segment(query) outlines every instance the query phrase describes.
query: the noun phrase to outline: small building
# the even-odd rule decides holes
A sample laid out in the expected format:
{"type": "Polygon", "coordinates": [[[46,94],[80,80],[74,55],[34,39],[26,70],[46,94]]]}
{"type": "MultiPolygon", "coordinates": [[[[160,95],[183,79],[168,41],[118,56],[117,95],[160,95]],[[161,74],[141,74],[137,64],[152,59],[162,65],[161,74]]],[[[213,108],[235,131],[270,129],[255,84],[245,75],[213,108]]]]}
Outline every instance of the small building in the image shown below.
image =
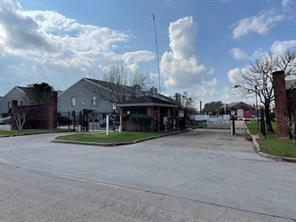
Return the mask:
{"type": "Polygon", "coordinates": [[[175,102],[168,101],[163,99],[151,96],[138,96],[140,97],[133,98],[123,102],[118,103],[116,106],[119,110],[120,114],[123,118],[122,129],[125,131],[169,131],[178,129],[185,128],[185,120],[184,111],[181,110],[179,105],[175,102]]]}
{"type": "Polygon", "coordinates": [[[226,112],[229,113],[233,113],[239,119],[247,118],[251,118],[255,114],[256,110],[255,107],[252,106],[246,103],[242,102],[232,102],[234,103],[227,104],[226,107],[226,112]]]}
{"type": "Polygon", "coordinates": [[[17,86],[12,89],[5,95],[0,99],[0,116],[6,114],[8,114],[11,110],[12,105],[12,101],[16,101],[18,106],[27,105],[31,105],[32,103],[31,94],[32,96],[32,89],[31,91],[30,87],[25,87],[17,86]]]}

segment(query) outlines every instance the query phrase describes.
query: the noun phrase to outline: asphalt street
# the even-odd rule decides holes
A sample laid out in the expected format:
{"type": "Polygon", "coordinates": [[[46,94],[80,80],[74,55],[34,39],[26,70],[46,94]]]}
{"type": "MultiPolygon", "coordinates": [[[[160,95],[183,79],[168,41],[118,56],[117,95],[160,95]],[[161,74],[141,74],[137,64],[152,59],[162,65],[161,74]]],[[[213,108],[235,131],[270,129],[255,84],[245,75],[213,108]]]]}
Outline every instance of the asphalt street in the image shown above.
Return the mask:
{"type": "MultiPolygon", "coordinates": [[[[277,162],[263,158],[254,153],[252,144],[242,136],[232,137],[227,130],[207,130],[203,129],[168,137],[161,138],[133,145],[117,147],[104,147],[64,144],[58,144],[50,142],[56,135],[50,134],[5,138],[0,138],[1,186],[2,193],[0,199],[6,193],[13,192],[25,195],[37,205],[42,201],[37,198],[44,196],[47,205],[46,198],[53,198],[52,203],[59,202],[59,194],[64,198],[57,214],[63,217],[63,206],[66,214],[68,208],[75,207],[81,201],[90,201],[83,193],[79,194],[80,186],[87,190],[86,194],[91,196],[91,191],[84,187],[91,186],[94,190],[93,197],[106,196],[107,191],[100,194],[100,188],[116,190],[120,196],[128,190],[135,199],[140,198],[138,202],[145,201],[147,197],[155,207],[152,211],[156,214],[154,221],[175,221],[166,217],[159,219],[163,215],[171,215],[170,210],[179,208],[180,212],[175,215],[176,221],[283,221],[296,220],[296,164],[277,162]],[[165,206],[167,199],[176,201],[176,206],[169,205],[166,213],[161,213],[157,206],[165,206]],[[188,204],[189,213],[183,208],[178,207],[179,202],[188,204]],[[64,197],[63,188],[69,185],[69,195],[64,197]],[[77,201],[72,202],[71,192],[74,196],[77,190],[77,201]],[[51,189],[56,189],[57,194],[55,199],[51,193],[51,189]],[[33,186],[25,185],[26,180],[33,186]],[[34,197],[35,190],[38,194],[34,197]],[[63,201],[68,201],[64,206],[63,201]]],[[[26,213],[34,208],[34,204],[28,209],[22,198],[12,199],[7,198],[7,209],[15,213],[15,209],[21,209],[19,214],[26,213]]],[[[150,221],[137,215],[137,210],[141,211],[140,206],[135,212],[136,216],[131,212],[127,215],[137,221],[150,221]]],[[[0,222],[3,215],[6,222],[11,217],[2,211],[0,215],[0,222]]],[[[127,208],[132,207],[135,200],[126,200],[127,208]]],[[[114,205],[114,215],[121,211],[114,205]]],[[[52,218],[47,221],[56,221],[47,214],[43,218],[52,218]]],[[[56,208],[60,204],[53,204],[52,214],[56,208]]],[[[104,221],[112,221],[107,215],[104,221]]],[[[93,221],[90,214],[89,221],[93,221]]],[[[121,221],[117,217],[114,221],[121,221]]],[[[81,212],[86,211],[82,207],[81,212]]],[[[122,220],[131,221],[126,218],[122,220]]]]}

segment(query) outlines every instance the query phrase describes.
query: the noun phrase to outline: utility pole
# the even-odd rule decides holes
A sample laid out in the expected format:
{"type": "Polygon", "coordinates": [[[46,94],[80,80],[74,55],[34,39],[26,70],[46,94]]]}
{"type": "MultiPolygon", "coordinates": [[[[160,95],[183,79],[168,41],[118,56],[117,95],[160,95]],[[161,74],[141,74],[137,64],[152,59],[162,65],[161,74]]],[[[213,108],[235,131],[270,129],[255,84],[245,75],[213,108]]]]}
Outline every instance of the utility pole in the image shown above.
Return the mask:
{"type": "Polygon", "coordinates": [[[158,88],[159,92],[161,92],[160,79],[160,69],[159,58],[158,43],[157,36],[156,27],[155,16],[153,12],[153,17],[154,33],[155,39],[156,55],[157,62],[158,78],[158,88]]]}

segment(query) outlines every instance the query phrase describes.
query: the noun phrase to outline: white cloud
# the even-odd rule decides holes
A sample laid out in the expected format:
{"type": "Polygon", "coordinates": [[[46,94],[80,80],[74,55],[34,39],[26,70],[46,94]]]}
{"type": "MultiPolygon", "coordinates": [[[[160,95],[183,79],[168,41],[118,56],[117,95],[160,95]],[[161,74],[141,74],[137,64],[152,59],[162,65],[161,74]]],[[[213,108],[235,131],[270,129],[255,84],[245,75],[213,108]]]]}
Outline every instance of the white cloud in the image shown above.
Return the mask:
{"type": "Polygon", "coordinates": [[[295,14],[296,6],[296,0],[282,0],[282,7],[284,12],[288,14],[295,14]]]}
{"type": "Polygon", "coordinates": [[[228,77],[229,81],[233,84],[236,84],[237,78],[239,77],[241,70],[240,68],[232,68],[234,69],[230,69],[228,72],[228,77]]]}
{"type": "MultiPolygon", "coordinates": [[[[154,58],[154,53],[146,50],[142,50],[126,52],[116,52],[116,47],[120,44],[127,42],[130,38],[128,32],[123,32],[104,27],[80,23],[76,20],[65,16],[57,12],[35,10],[31,11],[23,9],[18,0],[1,0],[0,5],[0,53],[5,55],[7,67],[10,63],[16,67],[20,81],[27,78],[31,81],[46,80],[50,82],[54,82],[63,75],[67,81],[66,86],[75,81],[86,73],[97,74],[101,72],[105,68],[115,64],[122,64],[133,70],[138,69],[140,63],[149,61],[154,58]],[[25,66],[19,66],[20,63],[28,64],[25,66]],[[19,61],[15,65],[14,61],[19,61]],[[22,77],[21,73],[25,74],[22,77]]],[[[13,78],[12,72],[9,78],[13,78]]],[[[1,66],[2,71],[6,68],[1,66]]],[[[6,70],[7,73],[12,70],[6,70]]]]}
{"type": "Polygon", "coordinates": [[[234,59],[241,60],[249,59],[249,55],[243,50],[239,48],[233,48],[230,50],[229,51],[230,54],[234,59]]]}
{"type": "Polygon", "coordinates": [[[275,14],[275,12],[271,10],[267,11],[263,11],[259,12],[256,16],[254,16],[247,18],[242,19],[236,23],[233,27],[233,38],[236,39],[246,35],[251,32],[254,32],[260,35],[264,35],[265,34],[277,23],[283,20],[285,16],[283,15],[279,15],[275,14]]]}
{"type": "Polygon", "coordinates": [[[164,78],[166,87],[185,88],[191,88],[195,85],[201,84],[207,78],[205,75],[208,69],[203,65],[198,63],[196,55],[196,46],[197,26],[192,17],[185,17],[170,23],[169,29],[170,51],[165,51],[162,57],[160,65],[161,73],[164,78]]]}
{"type": "Polygon", "coordinates": [[[286,51],[290,49],[296,49],[296,40],[289,40],[285,41],[276,41],[272,44],[271,49],[272,52],[276,54],[280,54],[285,52],[286,51]]]}
{"type": "Polygon", "coordinates": [[[228,76],[228,78],[231,84],[235,85],[239,83],[240,74],[243,73],[245,73],[247,71],[249,67],[248,66],[244,66],[246,67],[238,68],[238,67],[230,69],[227,74],[228,76]]]}

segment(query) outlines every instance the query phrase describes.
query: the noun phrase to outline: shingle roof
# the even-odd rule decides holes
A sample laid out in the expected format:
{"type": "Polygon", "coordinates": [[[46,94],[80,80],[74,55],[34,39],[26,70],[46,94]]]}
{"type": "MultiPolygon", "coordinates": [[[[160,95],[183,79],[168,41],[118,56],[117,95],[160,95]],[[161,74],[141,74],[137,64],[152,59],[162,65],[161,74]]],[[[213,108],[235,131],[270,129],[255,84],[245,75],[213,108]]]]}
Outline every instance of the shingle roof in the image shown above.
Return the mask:
{"type": "Polygon", "coordinates": [[[132,87],[124,86],[119,84],[115,84],[111,82],[104,81],[98,80],[88,78],[84,78],[96,84],[100,85],[105,88],[113,90],[119,93],[133,94],[134,93],[134,89],[132,87]]]}
{"type": "Polygon", "coordinates": [[[30,87],[24,87],[18,86],[16,87],[25,93],[25,95],[29,98],[27,99],[32,99],[34,93],[32,88],[30,87]]]}
{"type": "MultiPolygon", "coordinates": [[[[117,93],[124,94],[133,95],[135,94],[135,90],[134,87],[125,86],[118,84],[113,84],[115,83],[105,81],[88,78],[83,78],[85,79],[103,87],[109,89],[116,91],[117,93]]],[[[175,102],[175,100],[162,94],[158,93],[158,98],[173,103],[175,102]]],[[[150,91],[144,90],[142,90],[142,95],[146,96],[150,96],[150,91]]]]}
{"type": "Polygon", "coordinates": [[[150,104],[159,105],[165,105],[174,107],[179,105],[175,104],[177,103],[173,103],[159,98],[157,98],[150,96],[142,96],[138,97],[132,98],[126,101],[118,103],[117,105],[119,106],[124,105],[131,104],[129,105],[138,104],[143,104],[152,105],[150,104]]]}
{"type": "Polygon", "coordinates": [[[168,104],[172,104],[176,105],[176,103],[169,102],[165,100],[158,98],[157,98],[150,96],[143,96],[139,97],[136,97],[120,103],[123,103],[121,104],[130,103],[159,103],[168,104]]]}
{"type": "Polygon", "coordinates": [[[250,108],[248,109],[254,109],[254,107],[246,103],[242,102],[232,102],[234,103],[230,103],[226,106],[228,106],[228,108],[232,109],[236,109],[242,106],[246,106],[250,108]]]}

